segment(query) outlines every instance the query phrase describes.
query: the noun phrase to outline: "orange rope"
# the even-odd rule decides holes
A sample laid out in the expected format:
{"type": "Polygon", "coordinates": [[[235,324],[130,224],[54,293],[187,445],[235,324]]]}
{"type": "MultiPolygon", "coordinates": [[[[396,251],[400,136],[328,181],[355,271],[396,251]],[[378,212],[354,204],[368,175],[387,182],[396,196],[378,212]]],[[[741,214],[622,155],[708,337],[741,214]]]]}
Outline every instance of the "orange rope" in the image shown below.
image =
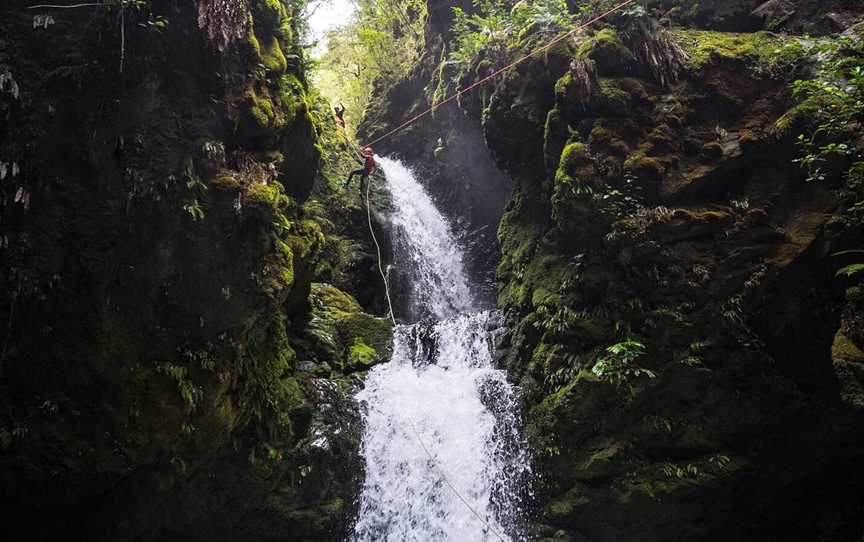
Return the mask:
{"type": "Polygon", "coordinates": [[[454,95],[433,104],[427,109],[411,118],[383,135],[364,145],[362,147],[372,146],[409,126],[434,111],[439,107],[459,98],[464,94],[510,69],[540,53],[544,52],[563,40],[605,18],[637,0],[626,0],[620,4],[576,27],[572,30],[559,36],[544,46],[524,56],[496,71],[486,77],[475,82],[464,89],[458,90],[454,95]]]}

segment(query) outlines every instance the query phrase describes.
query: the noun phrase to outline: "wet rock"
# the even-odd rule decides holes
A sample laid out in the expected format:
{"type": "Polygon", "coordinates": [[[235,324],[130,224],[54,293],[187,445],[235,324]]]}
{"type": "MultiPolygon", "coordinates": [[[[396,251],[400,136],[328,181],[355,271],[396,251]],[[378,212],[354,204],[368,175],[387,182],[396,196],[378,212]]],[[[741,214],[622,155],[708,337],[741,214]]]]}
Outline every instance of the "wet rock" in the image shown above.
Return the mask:
{"type": "MultiPolygon", "coordinates": [[[[463,100],[467,117],[482,123],[489,154],[517,184],[499,225],[498,304],[506,311],[509,328],[502,361],[525,392],[527,435],[538,460],[536,539],[607,540],[759,540],[806,536],[830,540],[858,536],[864,526],[849,510],[860,509],[860,439],[849,437],[862,427],[859,294],[837,283],[829,255],[838,238],[857,246],[861,231],[843,220],[844,208],[829,185],[804,184],[794,140],[813,112],[793,107],[788,87],[809,64],[798,37],[755,31],[765,29],[823,33],[851,23],[862,13],[841,3],[744,1],[687,3],[665,0],[651,7],[681,28],[669,31],[686,56],[675,77],[661,78],[610,28],[589,32],[578,47],[525,63],[486,93],[463,100]],[[639,337],[646,350],[628,362],[627,383],[599,376],[592,369],[601,361],[608,363],[627,337],[639,337]],[[839,487],[816,494],[807,487],[839,487]],[[590,59],[596,72],[577,61],[590,59]]],[[[396,110],[417,102],[409,89],[429,83],[432,61],[399,88],[396,110]]],[[[437,130],[461,129],[466,119],[441,115],[437,130]]],[[[410,150],[416,133],[393,144],[410,150]]],[[[448,169],[465,160],[447,152],[448,169]]],[[[391,110],[377,120],[400,117],[391,110]]]]}

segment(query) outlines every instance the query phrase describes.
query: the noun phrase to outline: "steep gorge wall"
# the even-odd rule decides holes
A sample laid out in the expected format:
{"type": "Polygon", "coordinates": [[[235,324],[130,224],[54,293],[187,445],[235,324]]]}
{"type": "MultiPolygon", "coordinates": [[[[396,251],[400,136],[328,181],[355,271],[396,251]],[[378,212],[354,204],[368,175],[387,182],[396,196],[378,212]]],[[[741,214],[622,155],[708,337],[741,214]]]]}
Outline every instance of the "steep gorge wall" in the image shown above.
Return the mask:
{"type": "Polygon", "coordinates": [[[0,7],[0,240],[0,341],[0,504],[4,511],[4,532],[17,539],[74,540],[328,540],[343,530],[362,477],[357,409],[349,395],[363,370],[389,356],[390,325],[367,313],[383,309],[360,198],[334,190],[353,163],[350,147],[333,122],[329,107],[306,83],[296,21],[303,3],[274,0],[184,2],[155,0],[142,6],[33,10],[16,0],[0,7]]]}
{"type": "MultiPolygon", "coordinates": [[[[436,112],[434,127],[413,126],[387,143],[396,152],[410,153],[441,133],[472,134],[463,124],[479,126],[497,169],[512,178],[516,185],[498,229],[502,256],[497,270],[498,302],[512,326],[504,362],[525,393],[527,430],[539,468],[535,537],[553,540],[857,540],[864,533],[862,491],[863,359],[860,322],[860,285],[833,276],[843,261],[831,254],[862,244],[861,221],[846,211],[863,196],[843,182],[841,165],[826,181],[808,184],[798,163],[797,135],[809,124],[807,111],[796,107],[789,88],[794,79],[811,75],[815,60],[806,53],[809,40],[795,37],[796,31],[828,34],[848,28],[861,17],[850,3],[794,2],[658,2],[656,15],[679,25],[669,33],[686,54],[676,76],[654,70],[615,32],[616,19],[517,68],[491,86],[436,112]],[[614,355],[606,349],[629,338],[640,340],[633,364],[651,373],[621,375],[620,387],[597,375],[597,363],[614,355]],[[573,58],[595,65],[586,79],[568,69],[573,58]],[[765,28],[789,31],[794,35],[757,32],[765,28]]],[[[426,107],[447,66],[440,62],[448,2],[429,2],[428,54],[410,79],[383,96],[367,122],[371,136],[426,107]]],[[[463,87],[487,68],[481,65],[458,81],[463,87]]],[[[439,184],[456,187],[444,172],[439,184]]],[[[527,37],[525,50],[540,42],[527,37]]]]}

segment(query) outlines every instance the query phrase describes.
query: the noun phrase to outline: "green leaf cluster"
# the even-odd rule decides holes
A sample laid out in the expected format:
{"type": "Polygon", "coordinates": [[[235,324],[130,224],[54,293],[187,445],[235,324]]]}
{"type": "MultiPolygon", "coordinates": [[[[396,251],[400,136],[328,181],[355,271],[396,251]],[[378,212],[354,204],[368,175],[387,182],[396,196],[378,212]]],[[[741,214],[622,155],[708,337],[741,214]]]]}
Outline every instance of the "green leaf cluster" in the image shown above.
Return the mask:
{"type": "Polygon", "coordinates": [[[390,88],[408,73],[422,52],[424,41],[424,29],[426,18],[426,3],[422,0],[357,0],[357,14],[343,26],[328,33],[326,50],[320,58],[314,77],[314,84],[333,105],[340,103],[346,106],[345,119],[349,128],[357,126],[372,98],[374,85],[381,85],[385,88],[390,88]]]}
{"type": "Polygon", "coordinates": [[[469,13],[459,7],[453,7],[454,21],[452,27],[455,37],[451,59],[465,66],[469,66],[482,56],[497,61],[511,48],[517,45],[529,29],[539,32],[557,32],[571,27],[573,20],[565,0],[549,0],[519,1],[511,9],[504,3],[491,0],[474,0],[473,10],[469,13]]]}
{"type": "Polygon", "coordinates": [[[627,340],[614,344],[606,348],[607,355],[599,359],[591,371],[600,379],[611,383],[619,390],[625,390],[630,397],[635,396],[634,381],[642,377],[653,378],[657,376],[653,371],[638,366],[634,363],[645,354],[645,345],[632,339],[627,340]]]}
{"type": "Polygon", "coordinates": [[[851,164],[847,172],[847,182],[853,185],[860,185],[864,179],[864,151],[857,140],[864,117],[864,43],[846,40],[822,44],[818,47],[819,65],[815,78],[795,81],[792,86],[793,94],[803,102],[801,106],[816,113],[817,122],[813,129],[798,136],[798,144],[802,151],[802,157],[796,161],[806,169],[809,181],[825,181],[827,174],[826,165],[836,158],[847,159],[851,164]]]}

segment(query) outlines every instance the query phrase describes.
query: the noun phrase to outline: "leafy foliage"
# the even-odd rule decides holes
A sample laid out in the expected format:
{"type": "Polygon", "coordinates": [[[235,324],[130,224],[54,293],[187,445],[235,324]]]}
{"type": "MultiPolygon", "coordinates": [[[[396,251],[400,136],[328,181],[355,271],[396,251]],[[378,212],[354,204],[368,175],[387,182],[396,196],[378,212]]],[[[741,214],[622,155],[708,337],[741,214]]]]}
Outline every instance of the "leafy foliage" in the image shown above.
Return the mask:
{"type": "Polygon", "coordinates": [[[625,390],[631,397],[635,395],[635,389],[632,382],[641,377],[656,378],[656,374],[652,371],[635,365],[636,360],[645,354],[645,345],[632,339],[628,339],[610,346],[606,348],[607,355],[597,361],[592,370],[600,379],[610,382],[619,390],[625,390]]]}
{"type": "Polygon", "coordinates": [[[674,479],[697,478],[701,473],[697,465],[693,464],[688,464],[679,466],[667,462],[663,467],[663,471],[665,476],[670,479],[674,479]]]}
{"type": "Polygon", "coordinates": [[[809,181],[825,180],[827,173],[824,167],[834,158],[847,158],[852,164],[847,173],[847,182],[855,186],[864,181],[864,151],[856,142],[856,136],[860,131],[864,115],[864,44],[842,40],[821,45],[819,54],[821,59],[815,79],[794,81],[792,88],[794,95],[808,105],[808,110],[815,112],[818,120],[816,127],[809,133],[800,134],[797,141],[804,155],[797,161],[807,170],[809,181]]]}
{"type": "MultiPolygon", "coordinates": [[[[864,146],[860,137],[861,128],[864,121],[864,42],[846,39],[822,43],[816,47],[820,61],[816,76],[812,79],[794,81],[792,88],[794,95],[802,101],[795,111],[804,112],[816,119],[815,125],[809,132],[799,134],[797,141],[803,155],[796,161],[806,170],[808,182],[824,181],[832,174],[839,163],[845,166],[845,188],[858,193],[864,186],[864,146]]],[[[840,268],[835,276],[854,277],[864,271],[864,263],[856,262],[840,268]]],[[[859,201],[848,211],[857,215],[864,207],[864,201],[859,201]]],[[[864,252],[859,249],[837,252],[835,256],[864,252]]]]}
{"type": "MultiPolygon", "coordinates": [[[[836,276],[852,277],[864,271],[864,263],[852,263],[854,264],[847,265],[843,267],[836,272],[836,276]]],[[[833,254],[832,256],[842,256],[852,254],[864,254],[864,250],[845,250],[833,254]]]]}
{"type": "Polygon", "coordinates": [[[357,14],[344,26],[327,34],[327,49],[320,59],[315,76],[316,85],[324,96],[333,104],[343,103],[346,107],[345,118],[349,126],[357,126],[370,100],[376,80],[389,87],[407,74],[422,51],[426,10],[425,0],[357,0],[357,14]]]}
{"type": "Polygon", "coordinates": [[[565,0],[536,0],[532,2],[519,2],[510,10],[504,3],[491,0],[474,0],[474,10],[470,14],[458,7],[453,7],[454,17],[453,30],[456,37],[451,59],[463,65],[470,65],[483,55],[494,61],[500,60],[508,50],[518,44],[525,30],[531,27],[540,32],[557,32],[569,27],[573,22],[565,0]]]}
{"type": "Polygon", "coordinates": [[[203,391],[201,387],[195,385],[190,378],[187,368],[169,363],[159,363],[156,367],[157,371],[175,381],[178,391],[189,412],[193,411],[203,398],[203,391]]]}
{"type": "Polygon", "coordinates": [[[191,216],[194,221],[202,220],[204,217],[204,212],[202,207],[197,199],[194,199],[189,202],[183,205],[183,209],[191,216]]]}
{"type": "Polygon", "coordinates": [[[624,41],[639,59],[643,65],[647,67],[657,82],[664,86],[677,81],[679,71],[683,66],[687,58],[686,54],[670,32],[663,28],[655,18],[651,16],[643,5],[633,4],[622,10],[623,27],[620,33],[624,41]]]}

